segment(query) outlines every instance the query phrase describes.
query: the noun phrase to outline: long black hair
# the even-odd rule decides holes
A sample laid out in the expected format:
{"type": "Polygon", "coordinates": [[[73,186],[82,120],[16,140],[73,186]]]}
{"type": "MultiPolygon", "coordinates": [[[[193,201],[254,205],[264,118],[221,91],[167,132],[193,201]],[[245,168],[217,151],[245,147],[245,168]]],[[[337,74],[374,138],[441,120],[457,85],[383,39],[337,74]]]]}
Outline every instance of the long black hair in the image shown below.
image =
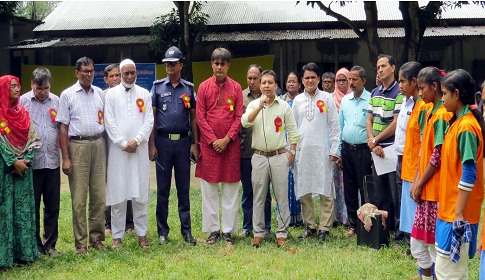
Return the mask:
{"type": "MultiPolygon", "coordinates": [[[[474,116],[479,124],[481,128],[482,134],[483,139],[485,139],[485,124],[484,119],[482,114],[477,110],[475,102],[474,85],[475,83],[472,77],[466,70],[462,69],[456,69],[446,74],[443,79],[441,84],[445,87],[451,92],[458,90],[459,96],[459,100],[465,105],[470,105],[470,108],[474,116]]],[[[482,148],[485,149],[485,145],[482,144],[482,148]]],[[[485,158],[485,152],[484,155],[485,158]]]]}

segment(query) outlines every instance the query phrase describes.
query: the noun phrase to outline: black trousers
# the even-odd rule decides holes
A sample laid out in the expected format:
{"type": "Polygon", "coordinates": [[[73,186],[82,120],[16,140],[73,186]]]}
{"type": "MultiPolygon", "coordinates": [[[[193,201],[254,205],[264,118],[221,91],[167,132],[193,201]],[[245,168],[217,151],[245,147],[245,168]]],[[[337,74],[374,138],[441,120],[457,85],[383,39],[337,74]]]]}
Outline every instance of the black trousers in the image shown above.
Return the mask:
{"type": "Polygon", "coordinates": [[[363,183],[364,176],[373,174],[371,169],[372,161],[370,150],[369,147],[357,150],[352,148],[343,141],[342,148],[343,181],[344,183],[344,195],[347,211],[349,224],[350,228],[357,230],[357,211],[360,205],[365,204],[364,196],[363,183]],[[361,199],[360,204],[358,199],[359,191],[361,199]]]}
{"type": "Polygon", "coordinates": [[[391,231],[395,231],[399,237],[400,207],[400,203],[402,183],[399,187],[397,185],[396,172],[392,172],[384,174],[378,176],[376,173],[374,164],[372,168],[372,172],[374,183],[373,195],[369,194],[369,196],[373,198],[373,202],[370,202],[373,204],[380,210],[388,211],[389,222],[389,226],[391,231]]]}
{"type": "Polygon", "coordinates": [[[175,141],[167,139],[157,135],[155,139],[155,143],[158,153],[158,164],[156,164],[157,198],[156,214],[158,235],[168,236],[170,229],[168,224],[169,198],[171,186],[172,170],[174,171],[175,181],[177,193],[178,204],[178,208],[182,237],[191,233],[190,199],[189,195],[190,189],[190,147],[192,142],[190,137],[185,137],[175,141]]]}
{"type": "MultiPolygon", "coordinates": [[[[127,202],[126,225],[125,227],[127,231],[129,229],[134,229],[133,214],[132,205],[131,200],[128,200],[127,202]]],[[[105,227],[111,229],[111,206],[107,206],[105,209],[105,218],[106,222],[105,227]]]]}
{"type": "Polygon", "coordinates": [[[60,204],[60,167],[55,169],[33,169],[33,177],[34,193],[36,212],[36,235],[37,245],[39,252],[43,252],[55,247],[58,239],[58,223],[60,204]],[[40,237],[40,206],[41,198],[43,199],[44,209],[44,215],[43,219],[44,231],[43,238],[40,237]]]}

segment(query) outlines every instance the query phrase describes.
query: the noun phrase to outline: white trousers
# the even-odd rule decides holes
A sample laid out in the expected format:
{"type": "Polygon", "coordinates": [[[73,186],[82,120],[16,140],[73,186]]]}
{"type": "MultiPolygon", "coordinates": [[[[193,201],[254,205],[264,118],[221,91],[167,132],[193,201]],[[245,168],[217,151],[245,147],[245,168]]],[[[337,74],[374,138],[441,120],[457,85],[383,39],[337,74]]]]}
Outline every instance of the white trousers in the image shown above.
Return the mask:
{"type": "Polygon", "coordinates": [[[201,180],[202,208],[202,232],[212,232],[219,231],[221,228],[219,218],[219,185],[221,185],[221,195],[222,217],[222,233],[233,233],[238,232],[239,194],[239,182],[235,183],[228,183],[224,182],[218,183],[210,183],[202,179],[201,180]]]}
{"type": "Polygon", "coordinates": [[[411,237],[410,244],[410,249],[413,256],[417,261],[419,267],[426,269],[430,268],[436,261],[436,254],[437,256],[435,245],[433,244],[427,244],[420,240],[411,237]]]}
{"type": "Polygon", "coordinates": [[[464,280],[468,279],[468,269],[469,251],[469,247],[470,243],[462,243],[460,250],[460,259],[457,263],[453,263],[449,257],[447,258],[439,254],[436,259],[435,269],[436,279],[457,280],[464,280]]]}
{"type": "MultiPolygon", "coordinates": [[[[111,218],[112,238],[123,238],[125,232],[126,222],[126,215],[127,201],[125,200],[124,202],[117,204],[111,206],[111,218]]],[[[138,236],[146,236],[147,234],[148,221],[147,208],[148,203],[137,202],[135,197],[132,200],[133,219],[136,231],[138,236]]]]}

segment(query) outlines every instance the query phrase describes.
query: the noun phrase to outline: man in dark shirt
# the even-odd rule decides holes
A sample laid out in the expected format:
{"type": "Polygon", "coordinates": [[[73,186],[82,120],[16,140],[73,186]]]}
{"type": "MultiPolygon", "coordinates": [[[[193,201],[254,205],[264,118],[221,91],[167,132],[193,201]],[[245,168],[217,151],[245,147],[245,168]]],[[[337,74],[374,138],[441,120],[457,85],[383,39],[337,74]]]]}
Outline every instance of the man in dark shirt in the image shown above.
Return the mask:
{"type": "Polygon", "coordinates": [[[170,229],[167,222],[168,214],[168,206],[173,168],[174,170],[178,201],[178,208],[181,225],[181,233],[185,241],[196,246],[196,241],[191,232],[190,203],[189,197],[190,181],[190,158],[192,154],[196,160],[199,155],[199,134],[196,119],[196,108],[195,95],[192,82],[181,79],[181,75],[183,55],[177,47],[171,47],[166,52],[163,61],[166,66],[167,78],[155,81],[152,88],[152,104],[155,120],[149,146],[150,159],[156,161],[157,193],[157,205],[156,214],[159,243],[164,245],[168,240],[168,234],[170,229]],[[193,137],[189,137],[191,133],[193,137]]]}

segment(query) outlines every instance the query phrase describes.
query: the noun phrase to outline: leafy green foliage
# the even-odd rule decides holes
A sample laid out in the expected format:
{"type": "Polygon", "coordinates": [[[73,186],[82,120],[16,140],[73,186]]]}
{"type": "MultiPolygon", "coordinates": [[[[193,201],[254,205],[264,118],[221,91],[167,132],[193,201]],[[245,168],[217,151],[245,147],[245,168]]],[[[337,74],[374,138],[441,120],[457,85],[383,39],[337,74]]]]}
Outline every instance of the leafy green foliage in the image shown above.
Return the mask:
{"type": "Polygon", "coordinates": [[[4,22],[9,20],[12,16],[14,16],[17,10],[18,6],[20,2],[14,1],[0,1],[0,22],[4,22]]]}
{"type": "MultiPolygon", "coordinates": [[[[157,54],[163,54],[168,47],[173,46],[181,47],[181,38],[183,35],[183,26],[180,22],[179,10],[173,8],[170,12],[157,18],[153,25],[150,28],[150,33],[151,37],[150,44],[150,48],[157,54]]],[[[190,39],[194,42],[199,42],[203,35],[207,33],[208,14],[202,12],[202,3],[198,2],[194,2],[191,13],[189,15],[189,27],[190,39]]]]}
{"type": "Polygon", "coordinates": [[[23,17],[34,20],[43,20],[49,13],[53,11],[56,6],[61,2],[58,1],[20,1],[18,5],[17,15],[23,17]]]}

